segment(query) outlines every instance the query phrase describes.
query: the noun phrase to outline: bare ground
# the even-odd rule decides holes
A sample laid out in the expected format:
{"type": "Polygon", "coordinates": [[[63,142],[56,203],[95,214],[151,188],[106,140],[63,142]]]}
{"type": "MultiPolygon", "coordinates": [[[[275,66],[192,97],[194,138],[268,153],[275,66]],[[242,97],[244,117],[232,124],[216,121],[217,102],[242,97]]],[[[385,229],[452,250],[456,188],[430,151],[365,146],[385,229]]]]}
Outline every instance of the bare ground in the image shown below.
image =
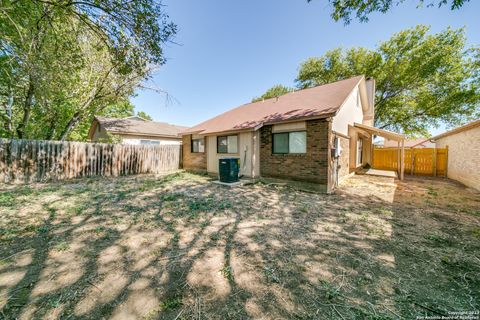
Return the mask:
{"type": "Polygon", "coordinates": [[[124,319],[414,319],[418,316],[446,314],[452,311],[480,311],[480,195],[449,180],[410,178],[402,183],[389,178],[356,176],[346,181],[335,195],[307,193],[286,187],[258,184],[231,189],[210,183],[206,177],[181,173],[164,177],[128,177],[113,179],[88,179],[69,182],[23,186],[0,186],[0,318],[41,319],[109,318],[124,319]]]}

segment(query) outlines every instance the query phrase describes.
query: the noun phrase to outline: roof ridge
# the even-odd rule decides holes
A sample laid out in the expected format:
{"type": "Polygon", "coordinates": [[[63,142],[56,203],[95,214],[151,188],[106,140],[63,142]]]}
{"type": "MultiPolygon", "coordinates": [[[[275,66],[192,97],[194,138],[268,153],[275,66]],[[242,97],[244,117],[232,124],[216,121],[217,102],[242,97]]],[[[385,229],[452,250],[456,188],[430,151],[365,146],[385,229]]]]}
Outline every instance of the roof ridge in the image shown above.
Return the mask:
{"type": "Polygon", "coordinates": [[[129,120],[132,118],[140,118],[146,121],[146,123],[147,123],[166,124],[172,126],[184,127],[188,128],[188,126],[179,125],[170,123],[169,122],[152,120],[147,120],[141,117],[137,116],[131,116],[122,118],[112,117],[108,117],[96,115],[95,118],[101,118],[103,119],[116,121],[117,120],[129,120]]]}
{"type": "Polygon", "coordinates": [[[359,82],[362,77],[366,77],[363,75],[360,75],[356,76],[336,81],[323,84],[319,84],[314,86],[291,91],[276,97],[265,99],[258,101],[243,104],[242,106],[246,105],[251,104],[259,103],[275,99],[278,99],[285,96],[290,95],[304,91],[311,90],[309,89],[314,89],[325,86],[336,84],[336,83],[351,80],[355,78],[360,78],[358,82],[359,82]]]}
{"type": "Polygon", "coordinates": [[[443,137],[470,129],[480,125],[480,119],[476,119],[465,124],[449,130],[430,138],[432,140],[436,140],[443,137]]]}
{"type": "MultiPolygon", "coordinates": [[[[365,76],[363,74],[358,76],[352,77],[325,84],[319,85],[312,87],[301,89],[297,91],[287,93],[278,97],[271,98],[254,102],[245,103],[236,107],[227,110],[213,117],[203,121],[192,127],[189,129],[193,129],[197,127],[200,127],[208,122],[213,121],[224,116],[229,113],[232,113],[240,109],[245,108],[249,108],[249,109],[253,106],[264,104],[267,104],[275,99],[277,102],[291,96],[295,95],[297,96],[304,92],[313,90],[317,90],[322,87],[325,87],[337,84],[341,82],[346,82],[358,78],[358,82],[357,80],[355,84],[356,87],[365,76]]],[[[185,133],[192,133],[206,131],[204,130],[186,130],[185,133]]],[[[351,90],[345,97],[338,107],[340,108],[351,93],[351,90]]]]}

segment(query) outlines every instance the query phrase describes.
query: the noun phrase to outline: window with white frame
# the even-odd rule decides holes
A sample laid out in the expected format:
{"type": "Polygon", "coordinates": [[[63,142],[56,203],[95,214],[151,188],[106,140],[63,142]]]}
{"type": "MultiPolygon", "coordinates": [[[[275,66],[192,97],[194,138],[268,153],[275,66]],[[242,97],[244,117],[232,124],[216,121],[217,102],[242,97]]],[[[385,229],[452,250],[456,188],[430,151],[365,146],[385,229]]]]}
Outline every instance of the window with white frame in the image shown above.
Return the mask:
{"type": "Polygon", "coordinates": [[[202,153],[205,151],[205,147],[204,140],[203,138],[199,139],[192,139],[191,152],[194,153],[202,153]]]}
{"type": "Polygon", "coordinates": [[[228,136],[218,136],[217,139],[217,153],[228,153],[233,154],[238,153],[238,136],[236,135],[230,135],[228,136]]]}
{"type": "Polygon", "coordinates": [[[273,133],[273,154],[302,154],[306,153],[306,131],[294,131],[296,132],[291,132],[273,133]]]}
{"type": "Polygon", "coordinates": [[[140,140],[140,144],[143,145],[160,145],[160,141],[152,140],[140,140]]]}
{"type": "Polygon", "coordinates": [[[356,162],[357,166],[361,166],[363,162],[363,141],[360,137],[357,141],[357,151],[356,162]]]}

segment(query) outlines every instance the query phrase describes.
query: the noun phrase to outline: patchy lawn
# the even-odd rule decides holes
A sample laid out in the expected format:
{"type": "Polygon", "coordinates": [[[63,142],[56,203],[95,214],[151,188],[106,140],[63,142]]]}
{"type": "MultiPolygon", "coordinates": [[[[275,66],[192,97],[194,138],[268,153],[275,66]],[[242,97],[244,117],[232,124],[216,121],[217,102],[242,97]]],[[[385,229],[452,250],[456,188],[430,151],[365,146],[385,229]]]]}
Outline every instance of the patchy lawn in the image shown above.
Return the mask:
{"type": "Polygon", "coordinates": [[[381,319],[414,318],[418,315],[480,310],[480,195],[452,182],[440,179],[410,179],[398,184],[389,178],[356,176],[348,180],[335,195],[306,193],[285,187],[257,184],[231,189],[209,183],[206,177],[181,173],[160,178],[148,177],[128,177],[113,179],[91,179],[41,185],[0,187],[0,318],[28,318],[205,319],[381,319]]]}

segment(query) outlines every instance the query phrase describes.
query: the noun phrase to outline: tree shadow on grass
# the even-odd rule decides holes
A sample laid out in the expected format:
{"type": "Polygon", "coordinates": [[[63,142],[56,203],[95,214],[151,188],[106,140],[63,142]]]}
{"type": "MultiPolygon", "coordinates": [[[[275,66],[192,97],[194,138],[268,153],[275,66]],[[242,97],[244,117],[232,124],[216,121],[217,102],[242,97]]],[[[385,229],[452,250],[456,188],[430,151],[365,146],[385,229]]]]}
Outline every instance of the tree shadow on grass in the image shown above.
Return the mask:
{"type": "MultiPolygon", "coordinates": [[[[8,243],[9,250],[19,254],[0,268],[0,295],[6,292],[7,302],[0,301],[1,315],[6,318],[41,318],[47,315],[52,318],[239,319],[255,318],[316,319],[358,318],[393,319],[415,315],[424,310],[413,303],[432,307],[434,301],[444,301],[452,307],[469,307],[468,297],[478,298],[478,284],[469,274],[478,270],[470,254],[468,261],[457,259],[466,269],[456,269],[444,263],[436,268],[434,272],[450,273],[450,278],[442,278],[438,286],[432,285],[435,274],[425,276],[421,271],[439,252],[436,246],[412,236],[421,230],[412,218],[412,206],[404,202],[394,183],[386,192],[392,198],[376,196],[375,190],[385,191],[385,182],[354,180],[353,187],[341,189],[336,195],[311,194],[284,187],[256,185],[230,189],[208,183],[205,178],[181,174],[158,180],[150,178],[128,178],[80,181],[78,185],[60,185],[55,202],[45,204],[43,211],[47,218],[34,235],[19,235],[8,243]],[[458,295],[460,289],[469,289],[455,302],[442,298],[442,291],[451,286],[458,295]],[[432,298],[423,298],[419,285],[429,288],[432,298]],[[365,193],[365,185],[373,185],[374,189],[365,193]],[[461,283],[460,271],[468,274],[461,283]]],[[[454,222],[451,216],[434,211],[446,218],[429,230],[435,232],[454,222]]],[[[450,239],[456,251],[466,238],[466,233],[459,239],[450,239]]],[[[469,242],[463,249],[471,253],[479,247],[469,242]]],[[[433,213],[424,219],[437,221],[433,213]]]]}
{"type": "MultiPolygon", "coordinates": [[[[139,203],[135,200],[138,184],[131,187],[113,186],[112,194],[94,188],[95,194],[89,194],[84,201],[76,201],[74,212],[80,213],[80,217],[62,217],[61,221],[47,221],[45,226],[38,228],[49,232],[42,231],[42,236],[18,237],[10,240],[21,244],[16,250],[21,253],[26,247],[33,251],[28,265],[19,267],[26,271],[21,279],[7,289],[6,300],[2,305],[1,314],[8,318],[26,317],[37,318],[56,312],[60,318],[67,317],[82,317],[91,318],[115,316],[119,314],[129,317],[142,317],[150,307],[149,315],[155,317],[162,313],[170,312],[182,304],[177,301],[181,299],[182,291],[180,286],[185,284],[185,278],[194,263],[207,249],[217,246],[218,239],[203,232],[210,226],[210,218],[201,216],[202,221],[192,239],[179,243],[182,234],[175,228],[177,210],[173,207],[167,221],[161,211],[165,202],[162,197],[180,192],[196,192],[195,189],[205,185],[197,183],[188,183],[182,188],[178,188],[173,192],[154,192],[139,203]],[[75,270],[62,270],[63,261],[53,261],[57,249],[63,252],[76,251],[72,254],[80,263],[66,266],[80,272],[78,276],[57,286],[50,284],[65,275],[58,273],[73,272],[75,270]],[[130,306],[131,293],[137,291],[143,293],[150,288],[151,301],[146,301],[149,306],[130,306]],[[154,240],[151,249],[144,250],[142,239],[134,239],[137,235],[143,233],[146,238],[152,234],[163,237],[162,245],[156,246],[154,240]],[[137,290],[140,280],[145,280],[146,285],[137,290]],[[65,248],[56,248],[57,243],[64,244],[65,248]],[[123,208],[127,208],[126,212],[121,212],[123,208]],[[118,287],[112,290],[109,286],[118,287]],[[126,310],[118,312],[118,308],[126,310]]],[[[196,217],[211,207],[197,208],[199,198],[194,197],[192,201],[186,196],[181,198],[192,208],[178,208],[181,210],[190,209],[195,211],[196,217]]],[[[139,181],[156,189],[163,187],[167,182],[139,181]]],[[[0,277],[15,271],[13,264],[0,271],[0,277]]],[[[228,225],[223,225],[213,230],[216,234],[224,234],[228,225]]],[[[193,225],[199,219],[187,217],[193,225]]],[[[143,192],[148,193],[148,188],[143,188],[143,192]]],[[[56,210],[48,206],[47,210],[56,210]]],[[[200,201],[201,206],[206,204],[200,201]]]]}
{"type": "Polygon", "coordinates": [[[478,311],[480,307],[480,278],[474,275],[480,274],[480,216],[475,213],[480,203],[480,194],[448,179],[438,178],[428,178],[424,179],[407,177],[405,181],[399,182],[394,197],[395,222],[393,226],[396,245],[394,253],[397,270],[403,271],[398,277],[396,289],[397,293],[397,308],[405,317],[430,316],[448,316],[449,312],[478,311]]]}

